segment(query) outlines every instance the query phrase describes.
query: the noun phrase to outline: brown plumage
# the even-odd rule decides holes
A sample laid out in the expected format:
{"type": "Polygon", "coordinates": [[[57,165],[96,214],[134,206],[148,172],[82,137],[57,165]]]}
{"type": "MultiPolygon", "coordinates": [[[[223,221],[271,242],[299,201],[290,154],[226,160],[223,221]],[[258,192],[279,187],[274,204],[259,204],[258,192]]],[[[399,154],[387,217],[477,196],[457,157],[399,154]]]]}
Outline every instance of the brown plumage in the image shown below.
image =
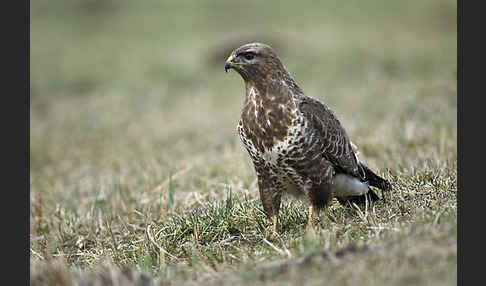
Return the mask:
{"type": "Polygon", "coordinates": [[[225,70],[234,69],[241,75],[245,82],[246,94],[240,121],[237,127],[239,135],[253,162],[258,179],[258,186],[264,210],[269,218],[273,218],[275,231],[282,193],[289,193],[297,197],[307,198],[310,203],[309,224],[312,214],[312,208],[319,210],[325,207],[334,196],[341,202],[348,200],[359,202],[367,195],[374,201],[380,198],[370,189],[369,185],[385,190],[391,190],[391,184],[374,173],[358,159],[356,147],[351,142],[337,117],[323,102],[305,94],[282,64],[278,56],[270,46],[259,43],[252,43],[241,46],[232,52],[225,64],[225,70]]]}

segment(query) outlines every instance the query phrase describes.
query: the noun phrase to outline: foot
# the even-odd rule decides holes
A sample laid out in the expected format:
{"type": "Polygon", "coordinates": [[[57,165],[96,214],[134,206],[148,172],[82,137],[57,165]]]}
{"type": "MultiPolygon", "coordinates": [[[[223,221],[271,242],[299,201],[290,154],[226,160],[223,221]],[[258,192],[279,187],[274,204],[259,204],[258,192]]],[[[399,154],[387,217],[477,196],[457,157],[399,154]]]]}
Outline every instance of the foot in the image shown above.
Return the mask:
{"type": "Polygon", "coordinates": [[[313,207],[311,204],[309,207],[308,215],[308,219],[307,224],[305,229],[305,233],[311,230],[314,230],[313,223],[312,225],[313,211],[313,207]]]}
{"type": "Polygon", "coordinates": [[[270,239],[273,239],[277,237],[278,235],[277,230],[278,216],[276,215],[275,214],[272,218],[272,227],[270,235],[270,239]]]}

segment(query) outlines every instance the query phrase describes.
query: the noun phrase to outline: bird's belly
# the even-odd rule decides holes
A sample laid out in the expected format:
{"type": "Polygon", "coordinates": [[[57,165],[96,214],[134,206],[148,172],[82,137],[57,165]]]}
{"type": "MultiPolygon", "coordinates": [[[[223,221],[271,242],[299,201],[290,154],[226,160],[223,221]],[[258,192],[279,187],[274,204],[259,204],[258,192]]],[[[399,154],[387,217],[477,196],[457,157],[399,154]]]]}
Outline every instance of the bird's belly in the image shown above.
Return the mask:
{"type": "Polygon", "coordinates": [[[313,132],[308,129],[306,124],[294,124],[288,127],[288,134],[281,140],[275,142],[271,149],[268,150],[267,158],[274,158],[278,161],[297,160],[303,159],[313,155],[315,147],[317,147],[317,138],[313,132]]]}
{"type": "Polygon", "coordinates": [[[305,189],[304,187],[306,179],[297,170],[290,162],[295,162],[296,154],[295,152],[297,147],[294,145],[290,144],[291,139],[285,141],[276,143],[272,148],[268,149],[262,154],[262,158],[265,163],[266,168],[273,174],[274,178],[278,180],[284,187],[283,191],[297,198],[302,197],[305,193],[305,189]]]}
{"type": "Polygon", "coordinates": [[[261,156],[266,165],[270,165],[268,166],[271,167],[277,168],[280,164],[283,154],[280,152],[271,148],[273,149],[267,150],[266,148],[264,152],[261,156]]]}

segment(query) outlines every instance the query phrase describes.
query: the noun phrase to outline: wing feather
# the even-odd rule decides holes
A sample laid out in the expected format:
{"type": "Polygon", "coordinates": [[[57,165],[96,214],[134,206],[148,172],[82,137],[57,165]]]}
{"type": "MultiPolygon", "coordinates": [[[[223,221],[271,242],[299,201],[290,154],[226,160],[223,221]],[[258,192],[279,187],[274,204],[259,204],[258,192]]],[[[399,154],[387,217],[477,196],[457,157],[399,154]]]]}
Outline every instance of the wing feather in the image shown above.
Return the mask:
{"type": "Polygon", "coordinates": [[[358,159],[355,145],[349,139],[344,128],[342,127],[341,123],[332,110],[319,100],[311,97],[306,96],[301,101],[299,105],[299,109],[317,132],[320,136],[322,143],[322,155],[333,164],[336,169],[364,180],[365,178],[365,173],[358,159]]]}

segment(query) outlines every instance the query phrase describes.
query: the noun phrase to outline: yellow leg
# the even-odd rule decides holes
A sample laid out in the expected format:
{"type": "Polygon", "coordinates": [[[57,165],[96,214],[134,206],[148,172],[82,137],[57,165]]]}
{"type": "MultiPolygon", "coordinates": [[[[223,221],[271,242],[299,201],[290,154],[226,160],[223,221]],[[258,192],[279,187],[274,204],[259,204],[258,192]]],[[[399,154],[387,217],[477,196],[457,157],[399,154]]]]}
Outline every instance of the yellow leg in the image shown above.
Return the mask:
{"type": "Polygon", "coordinates": [[[272,227],[273,233],[277,233],[277,229],[278,215],[274,215],[273,218],[273,229],[272,227]]]}
{"type": "Polygon", "coordinates": [[[274,215],[273,217],[272,215],[272,229],[270,235],[269,233],[269,238],[272,239],[276,238],[278,234],[277,233],[277,229],[278,215],[274,215]]]}
{"type": "Polygon", "coordinates": [[[307,231],[313,228],[312,224],[313,212],[313,207],[314,206],[310,205],[308,210],[309,214],[308,215],[308,219],[307,223],[306,230],[307,231]]]}

